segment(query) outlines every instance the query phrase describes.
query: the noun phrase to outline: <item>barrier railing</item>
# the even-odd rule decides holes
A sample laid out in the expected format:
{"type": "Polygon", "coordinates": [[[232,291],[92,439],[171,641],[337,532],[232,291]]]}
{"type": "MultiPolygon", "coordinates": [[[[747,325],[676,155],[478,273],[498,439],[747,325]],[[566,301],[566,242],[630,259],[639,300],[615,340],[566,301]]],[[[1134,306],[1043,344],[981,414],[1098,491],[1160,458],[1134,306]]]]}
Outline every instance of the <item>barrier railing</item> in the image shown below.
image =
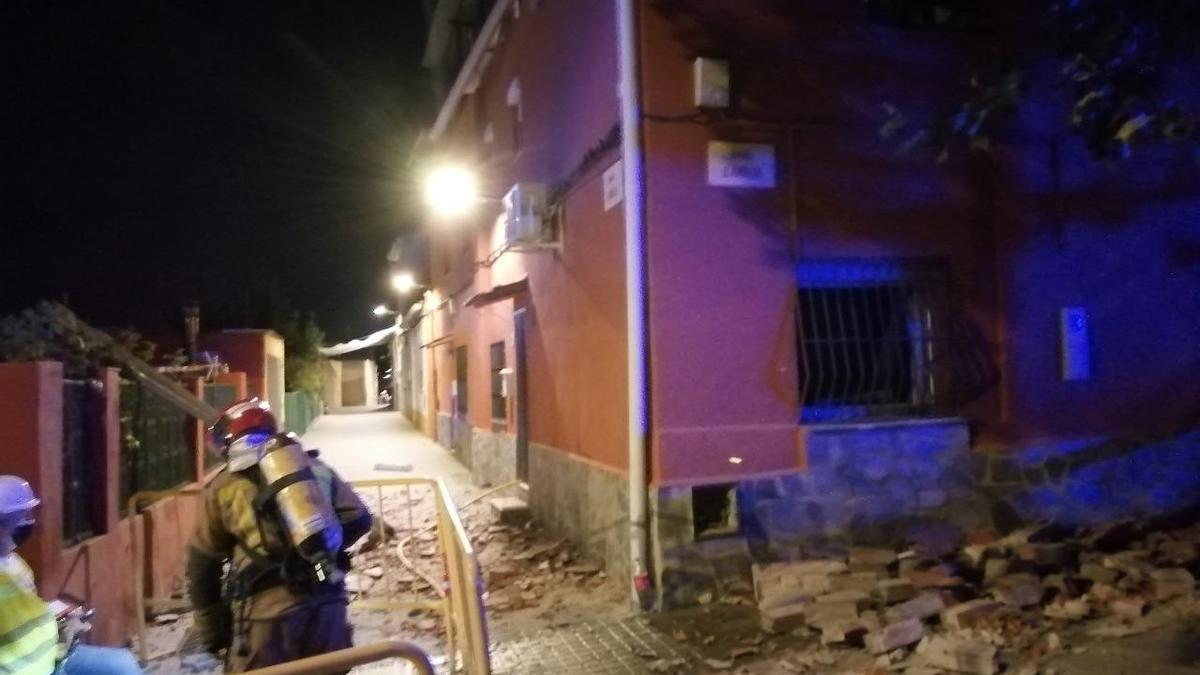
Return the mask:
{"type": "Polygon", "coordinates": [[[353,667],[394,658],[402,659],[410,663],[414,671],[419,675],[435,675],[434,668],[427,655],[419,646],[408,642],[396,641],[385,641],[350,648],[260,669],[246,671],[248,675],[305,675],[343,671],[353,667]]]}
{"type": "MultiPolygon", "coordinates": [[[[440,478],[403,477],[383,480],[351,481],[350,485],[363,497],[374,518],[372,538],[381,546],[392,532],[398,539],[394,550],[356,558],[353,584],[348,584],[351,608],[383,611],[418,610],[439,614],[445,635],[444,648],[448,670],[473,675],[490,674],[486,618],[482,601],[482,580],[477,558],[446,485],[440,478]],[[360,561],[369,560],[375,565],[373,580],[368,584],[360,561]],[[426,546],[411,559],[405,547],[414,542],[426,546]],[[409,593],[399,592],[406,585],[409,593]]],[[[190,601],[176,598],[144,597],[146,560],[141,538],[135,530],[131,539],[133,551],[133,607],[135,611],[140,659],[148,661],[146,615],[152,611],[191,609],[190,601]]],[[[198,488],[139,492],[128,499],[131,516],[145,503],[166,497],[202,495],[198,488]]],[[[136,528],[136,520],[130,517],[130,528],[136,528]]],[[[316,670],[280,671],[285,672],[321,672],[316,670]]]]}

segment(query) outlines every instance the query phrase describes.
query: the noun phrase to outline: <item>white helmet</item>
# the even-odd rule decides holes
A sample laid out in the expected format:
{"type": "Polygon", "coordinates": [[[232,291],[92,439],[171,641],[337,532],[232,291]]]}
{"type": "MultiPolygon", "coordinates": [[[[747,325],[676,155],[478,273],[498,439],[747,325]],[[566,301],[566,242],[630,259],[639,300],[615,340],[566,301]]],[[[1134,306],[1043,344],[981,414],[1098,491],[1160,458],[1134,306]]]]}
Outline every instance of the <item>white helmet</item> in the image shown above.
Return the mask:
{"type": "Polygon", "coordinates": [[[25,480],[17,476],[9,475],[0,475],[0,515],[6,515],[23,512],[35,507],[41,502],[35,496],[30,484],[25,480]]]}

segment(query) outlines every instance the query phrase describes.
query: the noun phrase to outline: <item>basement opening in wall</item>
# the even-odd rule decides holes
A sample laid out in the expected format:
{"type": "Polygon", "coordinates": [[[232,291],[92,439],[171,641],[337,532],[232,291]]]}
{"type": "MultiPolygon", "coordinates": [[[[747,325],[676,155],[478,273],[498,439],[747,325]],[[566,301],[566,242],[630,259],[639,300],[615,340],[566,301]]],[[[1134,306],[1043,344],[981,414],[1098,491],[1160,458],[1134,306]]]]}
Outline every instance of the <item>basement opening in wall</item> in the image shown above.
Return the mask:
{"type": "Polygon", "coordinates": [[[718,537],[737,534],[739,531],[736,483],[727,483],[704,486],[696,486],[692,488],[692,514],[695,539],[718,537]]]}

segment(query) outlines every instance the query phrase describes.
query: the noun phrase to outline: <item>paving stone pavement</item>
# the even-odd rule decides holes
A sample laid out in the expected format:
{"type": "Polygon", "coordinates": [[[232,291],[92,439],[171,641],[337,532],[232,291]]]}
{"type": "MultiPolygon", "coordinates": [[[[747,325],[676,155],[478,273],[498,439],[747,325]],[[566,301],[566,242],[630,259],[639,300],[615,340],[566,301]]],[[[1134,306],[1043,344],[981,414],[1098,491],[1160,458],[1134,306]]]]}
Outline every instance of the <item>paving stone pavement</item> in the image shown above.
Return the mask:
{"type": "Polygon", "coordinates": [[[694,672],[700,657],[685,645],[678,643],[652,628],[646,619],[638,617],[612,621],[592,621],[568,626],[506,636],[494,642],[492,648],[492,666],[494,675],[533,675],[537,674],[576,675],[621,673],[635,674],[652,673],[650,663],[664,663],[679,659],[693,665],[677,667],[669,672],[694,672]]]}

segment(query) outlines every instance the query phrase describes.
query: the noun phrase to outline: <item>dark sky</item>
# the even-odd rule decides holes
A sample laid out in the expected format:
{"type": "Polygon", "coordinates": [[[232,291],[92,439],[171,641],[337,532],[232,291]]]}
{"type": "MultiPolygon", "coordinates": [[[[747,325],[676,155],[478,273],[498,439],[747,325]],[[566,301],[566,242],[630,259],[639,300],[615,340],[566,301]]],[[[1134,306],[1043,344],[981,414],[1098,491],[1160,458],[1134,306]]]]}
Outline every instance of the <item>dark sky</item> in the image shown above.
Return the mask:
{"type": "Polygon", "coordinates": [[[405,165],[417,129],[428,125],[432,110],[420,62],[425,27],[418,0],[295,0],[55,2],[48,0],[7,0],[0,4],[1,69],[0,313],[10,313],[41,299],[65,299],[84,318],[100,326],[136,326],[148,332],[175,327],[181,302],[199,299],[207,326],[241,322],[249,288],[277,288],[294,309],[314,312],[331,339],[349,338],[379,326],[369,309],[386,298],[385,254],[392,238],[410,226],[411,187],[405,179],[405,165]]]}

